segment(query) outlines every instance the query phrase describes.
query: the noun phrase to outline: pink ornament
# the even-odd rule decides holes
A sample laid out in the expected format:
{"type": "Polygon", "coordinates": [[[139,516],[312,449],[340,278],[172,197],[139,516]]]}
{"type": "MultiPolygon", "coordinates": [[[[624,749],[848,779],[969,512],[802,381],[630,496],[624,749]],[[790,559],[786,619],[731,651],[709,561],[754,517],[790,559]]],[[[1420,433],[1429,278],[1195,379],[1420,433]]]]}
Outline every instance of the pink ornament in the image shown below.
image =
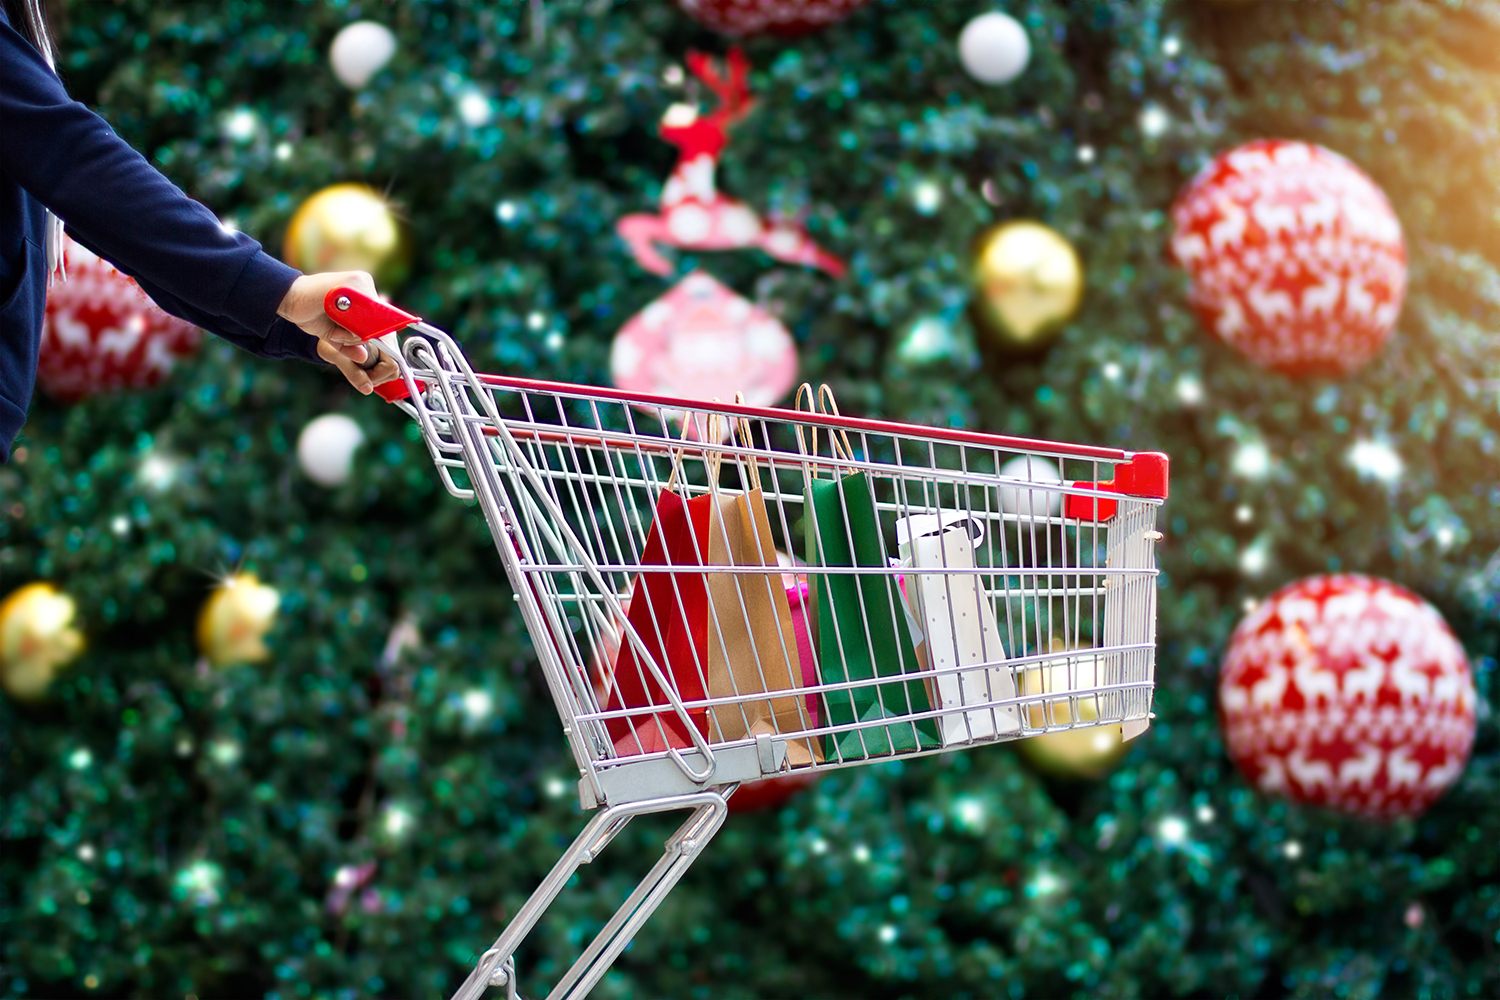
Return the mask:
{"type": "Polygon", "coordinates": [[[815,31],[842,19],[864,4],[867,0],[678,0],[680,6],[692,18],[713,30],[732,36],[763,34],[791,37],[815,31]]]}
{"type": "Polygon", "coordinates": [[[1190,182],[1173,205],[1171,254],[1191,275],[1191,301],[1206,329],[1262,366],[1297,376],[1348,373],[1368,361],[1393,333],[1406,286],[1406,257],[1400,224],[1380,188],[1348,160],[1322,147],[1294,141],[1262,140],[1243,145],[1218,156],[1190,182]]]}
{"type": "Polygon", "coordinates": [[[1278,590],[1241,622],[1230,641],[1219,684],[1221,719],[1229,754],[1249,780],[1264,792],[1284,795],[1296,801],[1374,816],[1414,816],[1426,810],[1462,773],[1475,736],[1475,689],[1465,653],[1438,612],[1416,595],[1389,582],[1358,575],[1313,576],[1278,590]]]}
{"type": "Polygon", "coordinates": [[[611,352],[611,376],[617,388],[704,401],[734,401],[736,391],[743,392],[748,405],[773,405],[795,385],[798,365],[794,340],[778,320],[703,272],[693,272],[625,324],[616,335],[611,352]]]}
{"type": "Polygon", "coordinates": [[[125,389],[143,389],[158,384],[181,358],[192,356],[202,339],[200,330],[158,308],[135,281],[70,238],[65,238],[66,281],[55,281],[49,290],[37,372],[38,383],[50,396],[63,401],[73,401],[99,393],[125,389]]]}

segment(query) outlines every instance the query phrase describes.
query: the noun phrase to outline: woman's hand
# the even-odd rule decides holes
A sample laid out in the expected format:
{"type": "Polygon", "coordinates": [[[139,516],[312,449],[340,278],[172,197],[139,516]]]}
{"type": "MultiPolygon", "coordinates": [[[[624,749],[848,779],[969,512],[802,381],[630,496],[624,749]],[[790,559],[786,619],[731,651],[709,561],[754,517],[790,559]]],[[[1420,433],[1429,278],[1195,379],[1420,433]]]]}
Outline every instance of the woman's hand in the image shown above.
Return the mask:
{"type": "Polygon", "coordinates": [[[373,369],[366,370],[361,366],[367,363],[369,350],[357,335],[343,328],[329,318],[324,309],[324,299],[328,291],[338,286],[349,286],[373,298],[377,293],[372,277],[366,272],[350,271],[303,275],[296,279],[277,310],[278,314],[318,339],[317,353],[324,360],[337,367],[353,387],[368,395],[376,385],[400,377],[395,361],[384,355],[373,369]]]}

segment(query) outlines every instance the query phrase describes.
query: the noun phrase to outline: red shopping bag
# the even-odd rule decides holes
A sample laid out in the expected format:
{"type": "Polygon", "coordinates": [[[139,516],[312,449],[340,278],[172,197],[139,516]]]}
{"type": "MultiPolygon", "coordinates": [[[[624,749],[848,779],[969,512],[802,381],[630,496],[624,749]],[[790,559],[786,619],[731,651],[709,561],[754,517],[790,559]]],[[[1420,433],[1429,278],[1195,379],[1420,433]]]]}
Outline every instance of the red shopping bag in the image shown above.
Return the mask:
{"type": "MultiPolygon", "coordinates": [[[[671,490],[661,493],[642,556],[642,565],[682,567],[671,572],[643,572],[635,583],[626,619],[683,702],[705,699],[708,662],[708,606],[706,574],[690,569],[704,564],[714,498],[707,495],[686,500],[671,490]]],[[[626,717],[607,720],[607,729],[618,753],[624,756],[692,746],[692,737],[660,684],[642,661],[633,642],[622,637],[606,709],[640,709],[626,717]]],[[[708,711],[703,707],[687,710],[693,724],[705,738],[708,732],[708,711]]]]}

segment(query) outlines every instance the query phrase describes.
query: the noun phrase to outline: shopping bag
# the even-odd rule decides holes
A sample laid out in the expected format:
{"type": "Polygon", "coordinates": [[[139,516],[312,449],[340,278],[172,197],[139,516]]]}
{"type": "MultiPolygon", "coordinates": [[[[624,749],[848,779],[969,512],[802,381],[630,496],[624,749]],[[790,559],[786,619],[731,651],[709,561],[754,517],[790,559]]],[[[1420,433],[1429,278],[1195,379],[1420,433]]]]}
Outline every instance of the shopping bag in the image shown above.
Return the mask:
{"type": "MultiPolygon", "coordinates": [[[[1012,669],[1000,663],[1006,658],[990,599],[984,594],[979,574],[962,571],[975,569],[974,546],[983,539],[983,523],[965,512],[944,510],[936,514],[911,515],[896,522],[901,565],[909,568],[903,589],[918,626],[918,655],[928,671],[925,678],[932,702],[939,709],[959,709],[1017,697],[1012,669]],[[923,568],[958,572],[922,572],[923,568]]],[[[992,708],[971,709],[937,717],[943,745],[954,745],[1018,730],[1020,725],[1015,704],[992,708]]]]}
{"type": "MultiPolygon", "coordinates": [[[[921,672],[893,571],[874,574],[815,573],[820,679],[824,685],[921,672]]],[[[888,569],[871,484],[863,471],[830,480],[814,477],[810,467],[807,485],[807,561],[813,568],[874,567],[888,569]]],[[[851,688],[824,694],[826,725],[837,726],[901,719],[933,710],[926,689],[919,677],[900,682],[851,688]]],[[[933,718],[838,732],[825,738],[825,754],[844,760],[941,746],[933,718]]],[[[853,456],[846,440],[841,448],[846,457],[853,456]]],[[[838,412],[827,392],[826,408],[838,412]]],[[[833,450],[841,451],[837,435],[833,450]]]]}
{"type": "MultiPolygon", "coordinates": [[[[795,627],[777,556],[756,460],[737,462],[746,490],[740,495],[718,496],[718,462],[710,466],[710,491],[716,496],[710,528],[706,564],[712,566],[752,567],[759,572],[706,573],[709,607],[708,691],[711,698],[733,697],[741,700],[710,709],[710,740],[720,742],[776,733],[797,733],[811,726],[795,692],[803,684],[795,627]],[[762,693],[789,692],[771,699],[746,698],[762,693]]],[[[792,767],[823,761],[822,747],[806,739],[788,741],[787,760],[792,767]]],[[[747,448],[754,447],[749,422],[734,420],[732,437],[747,448]]]]}
{"type": "MultiPolygon", "coordinates": [[[[714,706],[710,711],[710,741],[723,742],[764,734],[801,732],[811,726],[796,690],[802,686],[795,630],[760,488],[741,495],[718,497],[709,534],[708,566],[764,567],[763,573],[706,573],[709,606],[708,691],[711,698],[735,697],[736,703],[714,706]],[[773,692],[787,693],[767,698],[746,697],[773,692]]],[[[793,767],[823,760],[821,747],[806,739],[787,742],[787,761],[793,767]]]]}
{"type": "MultiPolygon", "coordinates": [[[[786,587],[786,592],[797,643],[798,658],[803,687],[811,687],[819,684],[810,624],[816,621],[816,611],[809,597],[809,586],[805,580],[799,580],[794,584],[786,587]]],[[[812,728],[819,726],[818,696],[814,693],[804,695],[805,708],[812,728]]]]}
{"type": "MultiPolygon", "coordinates": [[[[707,688],[709,610],[706,575],[701,570],[711,530],[715,497],[708,495],[685,499],[674,491],[676,465],[671,478],[658,500],[641,558],[643,565],[679,567],[671,572],[642,572],[634,583],[626,617],[644,648],[684,702],[704,699],[707,688]]],[[[605,709],[645,709],[628,717],[607,719],[605,725],[618,755],[625,756],[693,746],[692,737],[659,682],[653,677],[627,633],[619,648],[605,709]]],[[[705,738],[708,733],[708,712],[701,707],[686,710],[691,722],[705,738]]]]}

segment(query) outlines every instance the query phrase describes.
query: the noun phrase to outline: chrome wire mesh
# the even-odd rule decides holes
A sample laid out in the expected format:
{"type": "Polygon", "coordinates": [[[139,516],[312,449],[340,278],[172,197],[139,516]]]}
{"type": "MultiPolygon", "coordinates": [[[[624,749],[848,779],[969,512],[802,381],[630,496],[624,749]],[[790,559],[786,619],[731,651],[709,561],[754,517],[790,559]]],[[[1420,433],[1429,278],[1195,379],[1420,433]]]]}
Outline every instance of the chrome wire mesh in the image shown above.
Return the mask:
{"type": "Polygon", "coordinates": [[[1100,488],[1130,456],[1120,452],[725,403],[689,404],[600,389],[476,375],[446,335],[424,325],[404,345],[413,414],[450,492],[478,502],[494,535],[593,804],[661,793],[642,765],[668,766],[698,785],[803,769],[829,768],[1089,726],[1126,725],[1127,736],[1143,728],[1151,708],[1155,634],[1155,501],[1100,488]],[[1068,517],[1066,496],[1113,500],[1113,517],[1068,517]],[[637,779],[607,783],[609,771],[634,767],[637,779]],[[731,768],[729,749],[751,764],[731,768]]]}

